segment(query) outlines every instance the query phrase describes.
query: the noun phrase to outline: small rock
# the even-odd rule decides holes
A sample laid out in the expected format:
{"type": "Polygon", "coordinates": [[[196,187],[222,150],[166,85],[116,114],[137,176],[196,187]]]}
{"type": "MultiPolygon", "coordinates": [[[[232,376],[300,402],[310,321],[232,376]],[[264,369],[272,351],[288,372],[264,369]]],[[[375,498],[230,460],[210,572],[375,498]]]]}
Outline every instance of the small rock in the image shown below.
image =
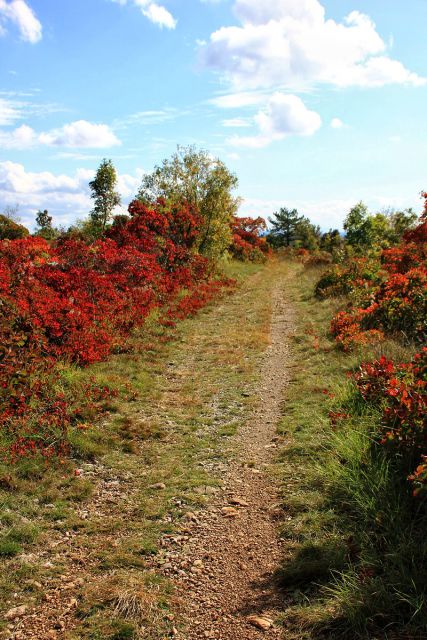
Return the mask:
{"type": "Polygon", "coordinates": [[[270,629],[273,625],[273,621],[269,618],[262,616],[258,616],[255,615],[248,617],[248,622],[253,626],[259,629],[266,631],[270,629]]]}
{"type": "Polygon", "coordinates": [[[194,561],[193,566],[196,567],[203,567],[203,563],[202,560],[198,559],[194,561]]]}
{"type": "Polygon", "coordinates": [[[184,518],[187,520],[193,521],[197,522],[197,517],[195,513],[191,512],[187,512],[186,514],[185,512],[184,518]]]}
{"type": "Polygon", "coordinates": [[[166,489],[166,485],[164,483],[160,482],[149,486],[150,489],[157,490],[162,490],[166,489]]]}
{"type": "Polygon", "coordinates": [[[244,507],[248,507],[249,505],[249,503],[243,499],[239,497],[232,497],[229,501],[230,504],[244,507]]]}
{"type": "Polygon", "coordinates": [[[225,517],[231,518],[236,517],[240,514],[239,513],[235,508],[231,507],[223,507],[221,510],[222,515],[225,517]]]}
{"type": "Polygon", "coordinates": [[[18,618],[23,617],[26,613],[28,609],[28,605],[20,605],[22,606],[15,607],[11,609],[5,614],[4,618],[7,620],[14,620],[18,618]]]}

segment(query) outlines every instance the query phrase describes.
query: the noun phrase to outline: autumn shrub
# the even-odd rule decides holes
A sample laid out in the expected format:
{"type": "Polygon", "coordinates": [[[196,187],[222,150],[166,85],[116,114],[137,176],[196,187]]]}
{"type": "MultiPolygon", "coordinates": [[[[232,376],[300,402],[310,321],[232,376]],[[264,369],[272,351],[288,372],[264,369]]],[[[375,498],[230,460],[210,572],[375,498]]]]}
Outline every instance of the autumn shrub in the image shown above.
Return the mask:
{"type": "Polygon", "coordinates": [[[230,254],[236,259],[245,261],[258,262],[263,262],[270,255],[271,249],[266,240],[261,234],[266,228],[266,223],[264,219],[260,217],[256,218],[245,217],[241,218],[234,216],[232,224],[232,243],[229,249],[230,254]]]}
{"type": "Polygon", "coordinates": [[[414,356],[411,362],[397,364],[384,356],[371,363],[363,363],[355,376],[357,387],[364,401],[378,407],[382,413],[378,431],[374,435],[377,443],[383,446],[395,457],[399,456],[410,466],[413,473],[410,477],[415,484],[415,493],[419,494],[427,490],[427,479],[425,473],[425,455],[427,451],[427,347],[424,348],[414,356]]]}

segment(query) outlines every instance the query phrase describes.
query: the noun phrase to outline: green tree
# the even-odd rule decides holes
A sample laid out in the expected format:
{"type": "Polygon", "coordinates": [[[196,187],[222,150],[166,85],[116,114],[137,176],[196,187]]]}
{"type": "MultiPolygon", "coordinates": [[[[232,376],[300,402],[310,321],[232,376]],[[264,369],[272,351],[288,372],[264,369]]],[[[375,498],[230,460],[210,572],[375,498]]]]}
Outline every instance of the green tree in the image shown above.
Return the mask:
{"type": "Polygon", "coordinates": [[[340,233],[338,229],[331,229],[322,235],[320,243],[320,248],[331,253],[341,248],[343,244],[343,240],[340,233]]]}
{"type": "Polygon", "coordinates": [[[403,234],[417,224],[418,217],[416,213],[411,207],[402,211],[391,210],[388,214],[391,222],[391,243],[398,243],[402,238],[403,234]]]}
{"type": "Polygon", "coordinates": [[[104,159],[101,163],[97,171],[95,178],[89,184],[91,191],[91,196],[94,200],[94,207],[90,214],[90,219],[97,233],[103,233],[107,225],[113,214],[114,208],[120,204],[120,196],[116,190],[117,182],[117,174],[114,166],[111,160],[104,159]]]}
{"type": "Polygon", "coordinates": [[[54,238],[56,234],[55,230],[52,225],[52,216],[50,216],[47,209],[43,210],[39,210],[36,215],[36,221],[37,227],[35,235],[42,237],[47,240],[50,240],[54,238]]]}
{"type": "Polygon", "coordinates": [[[308,218],[304,217],[296,226],[295,231],[295,245],[299,247],[307,249],[311,251],[315,251],[319,248],[321,236],[320,227],[312,224],[308,218]]]}
{"type": "Polygon", "coordinates": [[[372,219],[369,215],[367,206],[362,202],[360,202],[352,208],[348,214],[344,222],[344,229],[346,232],[346,237],[348,244],[360,250],[364,248],[369,247],[372,243],[372,225],[372,219]]]}
{"type": "Polygon", "coordinates": [[[271,244],[276,247],[285,246],[289,247],[298,239],[298,228],[305,219],[304,216],[299,216],[298,211],[295,209],[291,210],[287,208],[279,208],[281,209],[273,214],[274,219],[268,218],[271,225],[270,240],[271,244]]]}
{"type": "Polygon", "coordinates": [[[214,158],[205,150],[199,150],[192,146],[185,147],[179,146],[170,159],[165,159],[160,166],[156,166],[153,172],[144,176],[137,198],[147,204],[154,204],[160,197],[170,204],[187,202],[199,212],[202,222],[197,248],[200,253],[214,260],[220,259],[231,243],[231,223],[241,201],[231,193],[238,186],[238,179],[225,165],[221,160],[214,158]]]}

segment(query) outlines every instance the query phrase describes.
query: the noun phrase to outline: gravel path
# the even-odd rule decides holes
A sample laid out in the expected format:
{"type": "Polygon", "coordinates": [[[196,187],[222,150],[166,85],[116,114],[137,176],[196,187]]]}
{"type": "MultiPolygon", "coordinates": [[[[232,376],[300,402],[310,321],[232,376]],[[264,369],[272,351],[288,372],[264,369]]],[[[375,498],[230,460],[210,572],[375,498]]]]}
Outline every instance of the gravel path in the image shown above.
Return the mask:
{"type": "Polygon", "coordinates": [[[187,627],[184,632],[176,632],[176,637],[188,640],[208,638],[219,640],[250,640],[261,637],[282,638],[282,631],[272,623],[281,609],[281,595],[275,584],[274,576],[282,556],[276,523],[278,492],[272,474],[268,472],[268,466],[274,459],[277,448],[276,426],[280,417],[283,392],[289,378],[289,334],[292,330],[292,316],[284,296],[284,281],[279,281],[274,291],[271,330],[271,343],[264,355],[261,367],[258,407],[246,424],[234,438],[235,454],[227,463],[222,478],[222,489],[213,496],[207,509],[200,512],[187,514],[188,524],[182,539],[172,538],[164,543],[171,548],[171,563],[167,563],[163,570],[169,577],[177,574],[173,561],[178,558],[181,569],[174,581],[181,598],[187,627]]]}

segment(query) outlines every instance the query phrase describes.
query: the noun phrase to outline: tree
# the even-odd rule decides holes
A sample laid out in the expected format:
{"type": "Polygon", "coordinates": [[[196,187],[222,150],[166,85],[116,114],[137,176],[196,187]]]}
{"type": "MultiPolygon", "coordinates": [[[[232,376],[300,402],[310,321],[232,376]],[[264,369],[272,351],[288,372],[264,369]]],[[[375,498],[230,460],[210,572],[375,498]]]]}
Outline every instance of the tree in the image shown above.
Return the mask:
{"type": "Polygon", "coordinates": [[[331,229],[322,235],[320,243],[320,248],[331,253],[338,249],[342,247],[343,243],[343,239],[338,229],[331,229]]]}
{"type": "Polygon", "coordinates": [[[276,219],[269,218],[269,221],[272,226],[270,240],[272,245],[277,247],[282,246],[291,246],[297,238],[298,225],[302,223],[304,219],[304,216],[299,216],[296,209],[291,210],[286,208],[279,208],[281,209],[273,214],[276,219]]]}
{"type": "Polygon", "coordinates": [[[304,217],[295,227],[295,245],[299,247],[304,248],[311,251],[315,251],[319,249],[321,234],[320,227],[312,224],[308,218],[304,217]]]}
{"type": "Polygon", "coordinates": [[[345,219],[344,224],[344,229],[346,232],[346,238],[348,243],[356,248],[361,249],[365,248],[371,245],[372,241],[372,219],[369,215],[367,206],[362,202],[360,202],[352,208],[345,219]]]}
{"type": "Polygon", "coordinates": [[[120,204],[120,195],[115,190],[117,183],[117,173],[111,160],[104,159],[101,163],[97,171],[95,178],[88,184],[92,192],[91,196],[95,202],[94,207],[90,215],[91,221],[95,229],[99,233],[103,233],[108,223],[112,216],[114,208],[120,204]]]}
{"type": "Polygon", "coordinates": [[[52,225],[52,216],[50,216],[47,209],[43,210],[39,210],[36,215],[36,221],[38,228],[36,231],[36,235],[42,237],[47,240],[52,240],[55,236],[55,231],[52,225]]]}
{"type": "Polygon", "coordinates": [[[237,177],[218,159],[212,157],[206,150],[198,150],[193,146],[184,147],[179,146],[170,159],[165,159],[160,166],[156,166],[152,173],[144,176],[137,198],[145,204],[154,205],[159,199],[163,199],[170,205],[187,203],[194,208],[201,217],[202,222],[196,248],[202,254],[207,256],[215,261],[223,255],[231,243],[231,225],[238,208],[240,200],[232,195],[232,191],[238,186],[237,177]]]}

